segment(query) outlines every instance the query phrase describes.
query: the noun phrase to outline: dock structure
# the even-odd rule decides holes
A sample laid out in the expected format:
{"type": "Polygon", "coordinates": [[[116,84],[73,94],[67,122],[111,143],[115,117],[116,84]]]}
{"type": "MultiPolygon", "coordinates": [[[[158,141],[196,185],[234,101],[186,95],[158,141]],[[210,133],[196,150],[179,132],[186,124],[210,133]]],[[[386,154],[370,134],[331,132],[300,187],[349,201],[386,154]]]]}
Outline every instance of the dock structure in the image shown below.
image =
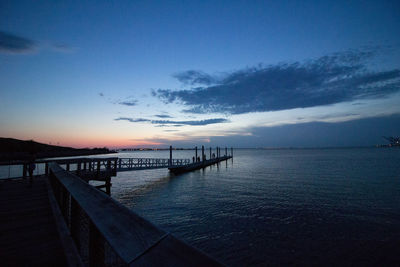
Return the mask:
{"type": "Polygon", "coordinates": [[[86,158],[35,161],[39,164],[44,164],[44,172],[34,177],[34,182],[30,186],[27,180],[28,162],[13,162],[22,166],[22,174],[21,178],[0,180],[0,242],[1,246],[0,257],[6,266],[25,266],[29,265],[50,266],[220,266],[220,263],[198,250],[186,244],[167,232],[163,231],[110,197],[111,177],[116,176],[118,171],[126,171],[161,168],[167,168],[176,174],[206,167],[231,158],[233,153],[220,157],[219,147],[216,156],[210,152],[210,158],[206,159],[205,151],[203,145],[201,161],[197,156],[196,146],[196,160],[184,159],[173,159],[171,146],[169,159],[86,158]],[[104,185],[95,187],[88,184],[90,180],[105,181],[104,185]],[[105,193],[96,188],[106,188],[105,193]]]}
{"type": "Polygon", "coordinates": [[[169,169],[172,173],[177,174],[179,174],[192,171],[199,169],[201,169],[209,166],[232,158],[232,156],[223,156],[217,158],[205,160],[207,159],[205,159],[201,161],[181,166],[173,166],[169,167],[169,169]]]}

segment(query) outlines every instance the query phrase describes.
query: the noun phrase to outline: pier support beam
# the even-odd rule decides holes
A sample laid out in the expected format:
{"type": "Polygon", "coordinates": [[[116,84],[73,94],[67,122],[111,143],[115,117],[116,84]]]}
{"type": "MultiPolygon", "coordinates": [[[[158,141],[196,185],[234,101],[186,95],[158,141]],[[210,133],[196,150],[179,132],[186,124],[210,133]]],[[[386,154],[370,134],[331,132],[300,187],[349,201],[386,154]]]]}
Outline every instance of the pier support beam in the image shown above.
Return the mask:
{"type": "Polygon", "coordinates": [[[197,150],[197,145],[195,148],[195,162],[197,162],[198,155],[197,150]]]}
{"type": "Polygon", "coordinates": [[[169,165],[172,166],[172,146],[170,146],[170,154],[169,165]]]}
{"type": "Polygon", "coordinates": [[[204,144],[202,147],[202,161],[204,161],[205,157],[204,148],[204,144]]]}
{"type": "Polygon", "coordinates": [[[212,148],[210,146],[209,151],[210,149],[210,155],[209,159],[212,159],[212,148]]]}

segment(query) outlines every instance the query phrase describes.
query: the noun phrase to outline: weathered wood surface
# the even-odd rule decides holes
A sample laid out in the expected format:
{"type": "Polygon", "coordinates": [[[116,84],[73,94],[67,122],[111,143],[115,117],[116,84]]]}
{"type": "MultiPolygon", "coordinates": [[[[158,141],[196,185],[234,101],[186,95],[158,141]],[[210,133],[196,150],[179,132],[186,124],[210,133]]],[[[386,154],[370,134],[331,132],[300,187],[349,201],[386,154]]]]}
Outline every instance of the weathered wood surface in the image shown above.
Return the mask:
{"type": "Polygon", "coordinates": [[[50,164],[50,171],[51,179],[57,179],[61,184],[69,193],[74,202],[83,210],[101,235],[120,258],[127,264],[138,266],[203,266],[219,266],[220,264],[206,255],[176,239],[168,233],[158,228],[143,218],[139,216],[127,208],[110,197],[91,186],[78,177],[64,170],[56,164],[50,164]]]}
{"type": "Polygon", "coordinates": [[[48,197],[48,191],[44,177],[35,177],[32,187],[28,187],[28,181],[24,180],[0,181],[0,266],[66,266],[66,260],[48,197]]]}

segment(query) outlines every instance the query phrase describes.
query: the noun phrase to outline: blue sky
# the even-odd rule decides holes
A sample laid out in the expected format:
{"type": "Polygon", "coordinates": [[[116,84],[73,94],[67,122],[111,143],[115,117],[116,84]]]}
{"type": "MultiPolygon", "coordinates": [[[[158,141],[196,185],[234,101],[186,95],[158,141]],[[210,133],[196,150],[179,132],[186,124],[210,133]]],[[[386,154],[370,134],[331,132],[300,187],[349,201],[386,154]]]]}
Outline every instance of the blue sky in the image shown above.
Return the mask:
{"type": "Polygon", "coordinates": [[[384,142],[381,135],[400,135],[400,4],[395,1],[117,1],[1,1],[0,9],[0,136],[35,140],[48,143],[79,147],[92,146],[126,147],[137,146],[166,146],[223,145],[241,147],[328,146],[369,145],[384,142]]]}

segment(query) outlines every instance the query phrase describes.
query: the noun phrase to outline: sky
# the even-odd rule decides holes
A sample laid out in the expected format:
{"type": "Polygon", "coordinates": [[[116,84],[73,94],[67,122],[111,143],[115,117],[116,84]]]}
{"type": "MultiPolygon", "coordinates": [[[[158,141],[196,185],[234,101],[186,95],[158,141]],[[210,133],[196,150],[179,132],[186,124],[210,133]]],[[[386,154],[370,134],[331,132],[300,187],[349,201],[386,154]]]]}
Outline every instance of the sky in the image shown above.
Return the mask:
{"type": "Polygon", "coordinates": [[[0,1],[0,136],[73,147],[107,147],[112,148],[135,147],[192,147],[196,145],[240,147],[298,147],[367,146],[386,143],[382,136],[400,136],[400,3],[396,1],[4,1],[0,1]]]}

